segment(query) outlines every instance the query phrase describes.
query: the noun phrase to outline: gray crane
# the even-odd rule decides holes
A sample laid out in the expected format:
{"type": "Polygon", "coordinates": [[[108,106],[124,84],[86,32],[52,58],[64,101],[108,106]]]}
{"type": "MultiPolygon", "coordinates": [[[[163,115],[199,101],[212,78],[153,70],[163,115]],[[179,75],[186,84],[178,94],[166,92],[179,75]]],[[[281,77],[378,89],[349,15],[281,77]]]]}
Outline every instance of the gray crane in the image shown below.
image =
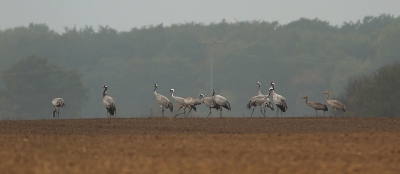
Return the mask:
{"type": "Polygon", "coordinates": [[[188,106],[190,109],[187,115],[186,116],[187,118],[190,113],[192,109],[196,111],[197,113],[196,106],[196,105],[200,105],[201,103],[201,101],[200,100],[196,98],[189,97],[184,99],[184,102],[187,108],[188,106]]]}
{"type": "Polygon", "coordinates": [[[222,109],[223,111],[222,107],[227,109],[229,112],[231,109],[231,108],[230,104],[226,98],[220,95],[215,95],[215,90],[213,90],[212,97],[214,99],[215,103],[217,103],[220,107],[221,105],[220,110],[220,117],[222,117],[222,109]]]}
{"type": "Polygon", "coordinates": [[[337,115],[337,111],[339,110],[343,110],[341,111],[346,112],[346,107],[345,105],[341,103],[336,100],[329,100],[329,93],[330,92],[326,91],[323,93],[327,95],[326,102],[327,100],[327,102],[332,108],[333,109],[335,110],[335,116],[337,115]]]}
{"type": "Polygon", "coordinates": [[[273,100],[278,109],[277,110],[277,117],[280,109],[281,112],[281,116],[282,116],[282,112],[284,112],[288,109],[286,101],[286,99],[282,96],[276,93],[275,92],[275,85],[272,81],[270,84],[272,87],[271,89],[270,87],[270,92],[272,92],[273,100]]]}
{"type": "Polygon", "coordinates": [[[172,111],[173,113],[173,107],[172,103],[168,100],[168,98],[162,95],[157,93],[156,90],[158,86],[156,85],[158,84],[154,84],[153,87],[155,87],[154,91],[154,95],[155,95],[157,101],[161,107],[162,109],[162,114],[164,118],[164,108],[167,109],[169,108],[171,113],[172,111]]]}
{"type": "Polygon", "coordinates": [[[116,105],[114,99],[110,96],[106,94],[106,90],[108,89],[108,86],[104,85],[103,88],[104,88],[103,95],[103,102],[106,108],[107,112],[107,119],[110,114],[110,119],[115,113],[116,115],[116,105]]]}
{"type": "Polygon", "coordinates": [[[266,107],[268,107],[272,109],[270,110],[274,110],[273,106],[269,99],[270,92],[268,95],[263,95],[261,92],[261,83],[259,82],[257,82],[258,86],[258,94],[257,96],[253,96],[249,101],[246,108],[251,109],[251,107],[254,107],[252,111],[251,117],[252,117],[254,110],[257,106],[260,106],[260,110],[263,116],[265,117],[266,111],[266,107]],[[264,113],[262,109],[262,108],[264,105],[264,113]]]}
{"type": "Polygon", "coordinates": [[[174,89],[170,89],[171,97],[174,98],[174,99],[177,103],[179,106],[178,111],[177,109],[177,113],[174,117],[178,116],[179,115],[184,114],[184,115],[186,114],[186,110],[187,106],[185,102],[183,101],[186,99],[178,96],[174,96],[174,89]],[[182,113],[178,113],[181,108],[184,108],[184,112],[182,113]]]}
{"type": "Polygon", "coordinates": [[[321,110],[324,111],[324,115],[322,116],[324,116],[326,111],[328,111],[328,109],[327,104],[316,102],[308,102],[308,98],[309,97],[305,96],[302,98],[306,100],[306,104],[314,109],[315,109],[316,113],[316,116],[318,116],[317,114],[317,110],[321,110]]]}
{"type": "Polygon", "coordinates": [[[53,118],[55,118],[55,114],[57,111],[57,118],[59,118],[59,107],[64,107],[65,105],[64,100],[61,98],[55,98],[52,100],[52,104],[54,107],[54,111],[52,113],[53,118]]]}
{"type": "Polygon", "coordinates": [[[212,116],[212,112],[211,109],[214,108],[217,110],[221,109],[220,108],[220,106],[219,105],[215,103],[214,99],[211,97],[204,97],[204,94],[201,93],[199,97],[200,101],[200,102],[204,103],[208,108],[209,106],[210,111],[207,117],[209,117],[211,113],[211,117],[212,116]]]}

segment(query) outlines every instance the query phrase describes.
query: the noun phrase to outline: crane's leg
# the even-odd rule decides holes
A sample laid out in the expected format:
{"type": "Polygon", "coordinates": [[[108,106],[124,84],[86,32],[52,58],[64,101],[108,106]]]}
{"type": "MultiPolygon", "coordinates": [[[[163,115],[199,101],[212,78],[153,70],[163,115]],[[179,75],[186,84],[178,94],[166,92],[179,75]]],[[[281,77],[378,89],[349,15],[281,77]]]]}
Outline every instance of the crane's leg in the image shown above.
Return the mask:
{"type": "Polygon", "coordinates": [[[222,107],[220,110],[220,117],[222,117],[222,107]]]}
{"type": "Polygon", "coordinates": [[[317,114],[317,110],[315,110],[316,112],[316,118],[318,115],[317,114]]]}
{"type": "Polygon", "coordinates": [[[251,117],[252,117],[255,107],[254,107],[252,111],[251,117]]]}
{"type": "Polygon", "coordinates": [[[187,118],[190,113],[192,109],[191,107],[187,115],[186,116],[187,118]]]}
{"type": "Polygon", "coordinates": [[[162,107],[162,114],[164,118],[164,107],[162,107]]]}
{"type": "Polygon", "coordinates": [[[267,105],[264,106],[264,111],[263,116],[266,117],[266,111],[267,105]]]}
{"type": "Polygon", "coordinates": [[[57,111],[57,117],[59,120],[59,108],[57,111]]]}
{"type": "Polygon", "coordinates": [[[278,106],[277,113],[277,117],[279,116],[278,113],[279,115],[279,110],[280,110],[278,106]]]}
{"type": "Polygon", "coordinates": [[[53,118],[55,118],[55,114],[56,110],[55,108],[52,114],[53,118]]]}
{"type": "Polygon", "coordinates": [[[262,107],[262,105],[260,105],[260,110],[263,116],[264,118],[265,116],[265,112],[263,112],[262,107]]]}
{"type": "Polygon", "coordinates": [[[209,107],[210,111],[207,117],[207,119],[210,115],[210,113],[212,117],[212,113],[211,108],[210,109],[209,107]]]}
{"type": "Polygon", "coordinates": [[[326,111],[325,110],[323,115],[324,116],[326,111]]]}
{"type": "Polygon", "coordinates": [[[178,112],[182,107],[181,105],[178,109],[177,114],[176,113],[175,117],[179,115],[184,114],[185,116],[186,112],[186,107],[184,107],[184,112],[182,113],[178,113],[178,112]]]}

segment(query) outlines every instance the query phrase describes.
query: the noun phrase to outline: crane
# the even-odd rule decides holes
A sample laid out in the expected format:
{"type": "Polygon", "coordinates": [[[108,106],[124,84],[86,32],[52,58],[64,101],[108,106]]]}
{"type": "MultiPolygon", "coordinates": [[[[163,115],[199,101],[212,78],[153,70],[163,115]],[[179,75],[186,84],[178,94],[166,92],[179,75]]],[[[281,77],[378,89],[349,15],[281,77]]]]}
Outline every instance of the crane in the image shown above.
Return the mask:
{"type": "Polygon", "coordinates": [[[211,97],[204,97],[204,94],[201,93],[199,97],[200,101],[200,102],[204,103],[208,108],[209,106],[210,111],[207,117],[209,117],[211,113],[211,117],[212,115],[211,109],[214,108],[217,110],[221,109],[220,108],[220,106],[219,105],[215,103],[214,99],[211,97]]]}
{"type": "Polygon", "coordinates": [[[226,98],[220,95],[215,95],[215,90],[213,90],[212,97],[216,104],[217,103],[220,107],[221,105],[220,110],[220,117],[222,117],[222,107],[227,109],[229,112],[231,109],[231,108],[230,104],[226,98]]]}
{"type": "Polygon", "coordinates": [[[266,109],[266,107],[270,107],[272,111],[273,109],[274,111],[273,106],[269,99],[269,93],[268,95],[264,95],[262,94],[260,89],[261,87],[261,83],[259,82],[257,82],[258,86],[258,94],[257,96],[253,96],[249,101],[247,105],[247,108],[250,109],[254,106],[253,110],[252,111],[251,117],[252,117],[254,110],[257,106],[260,106],[260,110],[263,116],[265,117],[266,109]],[[264,111],[263,113],[262,106],[264,106],[264,111]]]}
{"type": "Polygon", "coordinates": [[[323,93],[327,95],[326,102],[327,100],[327,102],[332,108],[333,109],[335,110],[335,116],[337,115],[337,111],[339,110],[343,110],[341,111],[346,112],[346,107],[345,105],[341,103],[336,100],[329,100],[329,93],[330,92],[326,91],[323,93]]]}
{"type": "Polygon", "coordinates": [[[107,112],[107,119],[109,114],[110,114],[110,119],[112,115],[116,114],[116,107],[115,102],[112,97],[106,94],[106,92],[108,88],[108,86],[104,85],[103,88],[104,88],[103,95],[103,102],[106,108],[107,112]]]}
{"type": "Polygon", "coordinates": [[[272,81],[270,84],[272,87],[271,89],[270,87],[270,92],[272,92],[273,100],[278,109],[277,112],[277,117],[278,115],[279,110],[281,111],[281,115],[282,117],[282,112],[284,112],[288,109],[286,101],[286,99],[282,96],[276,93],[275,92],[275,85],[272,81]]]}
{"type": "Polygon", "coordinates": [[[59,107],[64,107],[65,105],[64,100],[61,98],[54,98],[52,101],[52,105],[54,106],[54,110],[52,114],[53,118],[55,118],[55,112],[57,112],[57,118],[59,118],[59,107]]]}
{"type": "Polygon", "coordinates": [[[158,86],[156,85],[158,84],[154,84],[153,87],[155,88],[154,90],[154,94],[156,98],[157,102],[158,102],[162,109],[162,114],[164,118],[164,108],[167,109],[169,108],[171,113],[172,111],[173,113],[173,107],[172,103],[168,100],[168,98],[162,95],[157,93],[156,90],[158,86]]]}
{"type": "Polygon", "coordinates": [[[317,114],[317,110],[321,110],[324,111],[324,115],[322,116],[324,116],[326,111],[328,111],[328,109],[327,105],[322,103],[316,102],[308,102],[308,98],[309,97],[305,96],[302,98],[306,100],[306,104],[314,109],[315,109],[316,113],[316,116],[318,116],[317,114]]]}

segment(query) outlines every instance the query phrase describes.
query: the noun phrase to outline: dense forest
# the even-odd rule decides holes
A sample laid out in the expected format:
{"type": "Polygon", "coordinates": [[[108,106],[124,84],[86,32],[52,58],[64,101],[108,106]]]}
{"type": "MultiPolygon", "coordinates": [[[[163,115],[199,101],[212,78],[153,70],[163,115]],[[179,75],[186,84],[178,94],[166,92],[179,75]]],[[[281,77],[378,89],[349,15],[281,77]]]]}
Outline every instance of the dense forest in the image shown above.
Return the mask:
{"type": "MultiPolygon", "coordinates": [[[[379,16],[367,16],[357,22],[345,22],[340,26],[332,26],[326,21],[302,18],[284,25],[277,22],[255,21],[244,21],[229,23],[224,20],[218,23],[205,24],[199,23],[188,23],[166,26],[162,24],[133,29],[127,32],[120,32],[108,26],[99,26],[97,30],[90,26],[78,29],[65,27],[64,33],[56,33],[44,24],[34,24],[0,31],[0,70],[2,74],[0,97],[2,119],[34,119],[51,118],[52,107],[51,102],[53,98],[60,97],[64,98],[67,107],[60,110],[60,118],[79,118],[106,117],[106,110],[102,102],[103,84],[108,86],[107,94],[113,97],[116,102],[118,117],[136,117],[161,116],[161,109],[155,99],[152,85],[156,83],[158,87],[157,92],[170,98],[177,110],[176,102],[170,97],[169,89],[174,88],[176,96],[187,97],[198,97],[201,92],[210,97],[212,89],[229,100],[233,109],[229,112],[224,111],[222,115],[235,117],[250,116],[251,112],[245,107],[251,97],[257,94],[258,85],[255,83],[260,80],[262,93],[267,94],[270,82],[276,83],[276,92],[286,98],[289,109],[283,116],[305,116],[314,115],[315,111],[306,105],[302,97],[307,94],[310,101],[327,102],[323,91],[329,91],[332,99],[341,99],[347,106],[347,111],[344,115],[355,116],[362,114],[380,116],[394,116],[399,113],[372,112],[358,112],[362,105],[351,104],[349,91],[356,90],[357,79],[372,75],[381,67],[389,65],[399,60],[400,50],[400,17],[383,14],[379,16]]],[[[193,116],[206,116],[209,110],[206,106],[200,106],[193,116]]],[[[374,102],[377,110],[383,101],[363,101],[374,102]]],[[[266,116],[276,116],[276,112],[268,111],[266,116]]],[[[260,112],[256,109],[253,116],[261,116],[260,112]]],[[[166,112],[167,117],[174,114],[166,112]]],[[[214,116],[220,115],[214,110],[214,116]]],[[[385,82],[378,85],[386,86],[385,82]]],[[[379,100],[385,100],[383,95],[379,100]]]]}

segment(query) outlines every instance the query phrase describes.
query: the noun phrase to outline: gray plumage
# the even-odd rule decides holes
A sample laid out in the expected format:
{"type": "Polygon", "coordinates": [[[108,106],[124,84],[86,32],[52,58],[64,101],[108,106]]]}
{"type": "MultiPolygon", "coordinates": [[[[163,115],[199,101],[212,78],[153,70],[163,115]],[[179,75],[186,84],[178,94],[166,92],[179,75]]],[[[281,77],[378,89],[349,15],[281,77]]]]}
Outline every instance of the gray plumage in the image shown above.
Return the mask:
{"type": "Polygon", "coordinates": [[[332,108],[333,109],[335,110],[335,116],[337,115],[337,111],[339,110],[343,110],[341,111],[346,112],[346,107],[345,105],[341,103],[336,100],[329,100],[329,93],[330,92],[326,91],[323,93],[327,95],[326,102],[327,100],[327,102],[332,108]]]}
{"type": "Polygon", "coordinates": [[[212,116],[212,112],[211,109],[214,108],[217,110],[221,109],[220,108],[220,106],[219,105],[215,103],[214,99],[211,97],[204,97],[204,94],[200,94],[199,98],[200,100],[200,102],[204,103],[208,108],[209,106],[210,111],[207,117],[211,116],[210,115],[212,116]]]}
{"type": "Polygon", "coordinates": [[[254,110],[258,105],[260,108],[260,110],[263,116],[265,117],[266,111],[266,107],[268,107],[272,109],[270,110],[274,110],[273,106],[269,99],[269,94],[267,95],[263,95],[261,92],[261,83],[259,82],[257,82],[258,86],[258,94],[257,96],[253,96],[249,101],[246,108],[251,109],[251,107],[254,107],[252,111],[251,117],[252,117],[254,110]],[[264,107],[264,113],[263,110],[263,105],[264,107]]]}
{"type": "Polygon", "coordinates": [[[286,101],[286,99],[282,96],[276,93],[275,92],[275,84],[272,82],[269,84],[273,87],[269,89],[271,90],[270,91],[273,97],[273,100],[278,109],[277,110],[277,117],[280,109],[281,112],[281,116],[282,116],[282,112],[284,112],[288,109],[286,101]]]}
{"type": "Polygon", "coordinates": [[[65,105],[64,100],[61,98],[56,98],[52,100],[52,104],[54,107],[54,109],[52,113],[53,118],[55,118],[55,114],[57,111],[57,118],[59,118],[59,107],[64,107],[65,105]]]}
{"type": "Polygon", "coordinates": [[[171,113],[172,111],[173,113],[173,106],[171,102],[170,102],[168,98],[162,95],[157,93],[156,90],[158,86],[156,85],[158,84],[154,84],[153,87],[155,87],[154,91],[154,95],[155,95],[157,101],[161,107],[162,109],[162,114],[164,118],[164,108],[167,109],[169,108],[171,113]]]}
{"type": "Polygon", "coordinates": [[[192,109],[196,111],[197,113],[196,106],[201,104],[200,100],[196,98],[188,97],[190,98],[186,98],[185,97],[184,102],[187,108],[188,106],[190,110],[189,111],[187,115],[186,115],[187,117],[190,113],[192,109]]]}
{"type": "Polygon", "coordinates": [[[115,113],[116,115],[116,105],[114,99],[110,96],[106,94],[106,90],[108,89],[108,86],[104,85],[103,88],[104,88],[103,95],[103,102],[106,108],[107,112],[107,119],[110,113],[110,119],[115,113]]]}
{"type": "Polygon", "coordinates": [[[231,109],[231,108],[230,104],[226,98],[220,95],[215,95],[215,90],[213,90],[212,98],[214,99],[215,103],[219,105],[220,107],[221,105],[220,110],[220,117],[222,117],[222,107],[227,109],[229,112],[231,109]]]}
{"type": "Polygon", "coordinates": [[[309,97],[305,96],[302,98],[306,100],[306,104],[314,109],[315,109],[316,113],[316,116],[318,116],[317,114],[317,110],[321,110],[324,111],[324,115],[327,110],[328,112],[328,109],[327,104],[325,104],[317,102],[308,102],[308,98],[309,97]]]}
{"type": "Polygon", "coordinates": [[[174,96],[174,89],[170,89],[171,96],[177,103],[179,107],[177,111],[177,113],[174,117],[178,116],[179,115],[184,114],[185,116],[187,105],[185,103],[185,98],[180,97],[178,96],[174,96]],[[182,113],[178,113],[181,108],[184,108],[184,112],[182,113]]]}

